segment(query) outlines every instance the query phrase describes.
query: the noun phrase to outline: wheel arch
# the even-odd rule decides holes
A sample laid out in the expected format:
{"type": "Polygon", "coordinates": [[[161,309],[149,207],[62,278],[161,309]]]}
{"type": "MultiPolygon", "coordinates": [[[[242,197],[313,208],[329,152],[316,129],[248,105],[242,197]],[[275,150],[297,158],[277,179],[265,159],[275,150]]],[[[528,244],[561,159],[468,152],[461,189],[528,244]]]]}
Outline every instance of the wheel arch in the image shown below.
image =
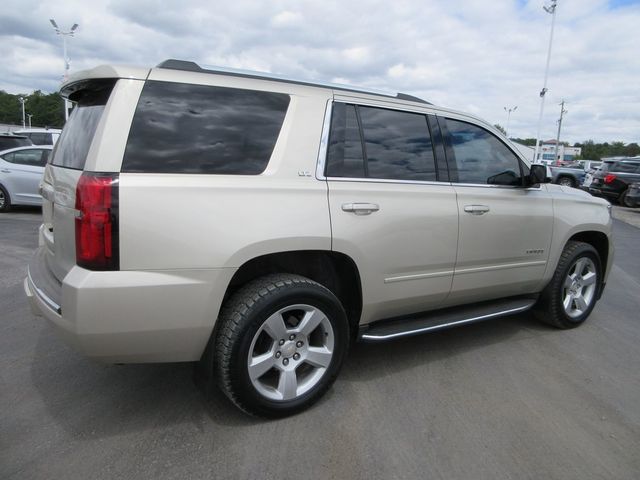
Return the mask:
{"type": "Polygon", "coordinates": [[[242,264],[232,277],[224,296],[223,303],[243,285],[252,280],[273,273],[288,273],[301,275],[319,283],[329,289],[341,302],[346,312],[353,332],[357,329],[360,320],[362,309],[362,288],[360,274],[354,261],[347,255],[333,251],[319,250],[297,250],[265,254],[251,259],[242,264]]]}
{"type": "Polygon", "coordinates": [[[607,268],[609,257],[609,240],[606,234],[598,231],[584,231],[573,234],[567,241],[580,241],[589,244],[595,248],[601,260],[601,268],[604,273],[607,268]]]}

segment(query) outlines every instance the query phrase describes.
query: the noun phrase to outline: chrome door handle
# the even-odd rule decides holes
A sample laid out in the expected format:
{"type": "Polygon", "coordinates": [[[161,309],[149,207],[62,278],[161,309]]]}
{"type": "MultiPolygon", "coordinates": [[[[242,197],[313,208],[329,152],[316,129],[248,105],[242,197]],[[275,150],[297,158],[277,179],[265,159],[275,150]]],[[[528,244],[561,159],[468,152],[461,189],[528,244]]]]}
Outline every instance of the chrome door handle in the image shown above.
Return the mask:
{"type": "Polygon", "coordinates": [[[0,170],[2,173],[11,173],[11,171],[7,169],[4,169],[0,170]]]}
{"type": "Polygon", "coordinates": [[[357,215],[368,215],[379,210],[380,209],[379,205],[371,203],[346,203],[342,205],[342,210],[346,212],[351,212],[357,215]]]}
{"type": "Polygon", "coordinates": [[[473,215],[482,215],[486,213],[490,210],[489,206],[483,205],[467,205],[464,207],[464,211],[473,215]]]}

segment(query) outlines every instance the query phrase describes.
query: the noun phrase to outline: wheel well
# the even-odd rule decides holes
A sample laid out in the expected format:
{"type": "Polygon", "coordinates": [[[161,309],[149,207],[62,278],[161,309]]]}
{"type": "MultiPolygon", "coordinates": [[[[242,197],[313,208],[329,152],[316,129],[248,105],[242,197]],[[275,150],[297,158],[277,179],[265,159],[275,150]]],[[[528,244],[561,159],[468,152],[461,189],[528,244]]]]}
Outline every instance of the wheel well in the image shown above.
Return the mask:
{"type": "Polygon", "coordinates": [[[603,270],[606,268],[609,250],[609,242],[607,237],[604,233],[593,231],[589,231],[587,232],[580,232],[573,235],[569,240],[579,241],[590,244],[595,248],[599,255],[601,260],[601,266],[603,270]]]}
{"type": "Polygon", "coordinates": [[[355,330],[359,324],[362,307],[362,296],[360,276],[354,261],[349,257],[341,253],[326,251],[293,251],[269,254],[252,259],[242,265],[234,275],[228,287],[223,301],[227,300],[241,286],[254,279],[272,273],[289,273],[301,275],[317,282],[329,289],[341,302],[347,314],[351,327],[355,330]]]}

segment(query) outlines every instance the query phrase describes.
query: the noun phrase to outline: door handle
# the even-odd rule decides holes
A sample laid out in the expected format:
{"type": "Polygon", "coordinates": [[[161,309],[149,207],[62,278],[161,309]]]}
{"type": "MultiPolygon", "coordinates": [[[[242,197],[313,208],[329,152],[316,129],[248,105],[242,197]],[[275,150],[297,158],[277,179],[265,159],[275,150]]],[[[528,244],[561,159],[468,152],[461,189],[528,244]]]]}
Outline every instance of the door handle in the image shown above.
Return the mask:
{"type": "Polygon", "coordinates": [[[371,203],[346,203],[342,205],[342,210],[346,212],[351,212],[357,215],[368,215],[379,210],[380,209],[379,205],[371,203]]]}
{"type": "Polygon", "coordinates": [[[5,173],[11,173],[11,171],[7,169],[1,169],[0,172],[5,173]]]}
{"type": "Polygon", "coordinates": [[[464,207],[464,211],[473,215],[482,215],[486,213],[490,210],[489,206],[483,205],[467,205],[465,206],[464,207]]]}

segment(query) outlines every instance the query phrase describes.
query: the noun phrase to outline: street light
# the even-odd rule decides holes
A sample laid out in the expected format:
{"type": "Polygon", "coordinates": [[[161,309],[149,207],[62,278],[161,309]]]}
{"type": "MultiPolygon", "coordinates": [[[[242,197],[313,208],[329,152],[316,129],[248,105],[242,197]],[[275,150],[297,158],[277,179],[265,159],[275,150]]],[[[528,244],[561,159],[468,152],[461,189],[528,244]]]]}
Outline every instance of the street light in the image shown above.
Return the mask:
{"type": "MultiPolygon", "coordinates": [[[[72,37],[79,25],[76,23],[74,23],[70,30],[66,31],[61,30],[58,26],[54,19],[50,19],[50,22],[54,29],[57,35],[61,35],[63,40],[63,49],[64,71],[63,81],[66,81],[68,79],[68,75],[70,64],[70,60],[67,55],[67,45],[66,43],[67,37],[72,37]]],[[[65,101],[65,120],[69,119],[68,118],[68,113],[69,107],[67,98],[65,101]]]]}
{"type": "Polygon", "coordinates": [[[542,8],[548,13],[552,15],[551,31],[550,34],[548,49],[545,72],[543,88],[540,93],[541,100],[539,117],[537,129],[536,142],[534,156],[534,162],[537,162],[539,149],[541,125],[543,116],[545,96],[548,90],[547,87],[547,83],[550,61],[554,29],[557,4],[557,0],[551,0],[551,4],[542,8]]]}
{"type": "Polygon", "coordinates": [[[27,99],[21,96],[18,99],[20,102],[22,106],[22,124],[23,128],[26,128],[25,115],[25,104],[27,100],[27,99]]]}
{"type": "Polygon", "coordinates": [[[503,107],[506,112],[508,112],[508,117],[506,125],[505,134],[505,135],[508,139],[508,135],[510,119],[511,112],[515,111],[515,110],[519,107],[515,106],[514,107],[507,109],[507,107],[503,107]]]}

